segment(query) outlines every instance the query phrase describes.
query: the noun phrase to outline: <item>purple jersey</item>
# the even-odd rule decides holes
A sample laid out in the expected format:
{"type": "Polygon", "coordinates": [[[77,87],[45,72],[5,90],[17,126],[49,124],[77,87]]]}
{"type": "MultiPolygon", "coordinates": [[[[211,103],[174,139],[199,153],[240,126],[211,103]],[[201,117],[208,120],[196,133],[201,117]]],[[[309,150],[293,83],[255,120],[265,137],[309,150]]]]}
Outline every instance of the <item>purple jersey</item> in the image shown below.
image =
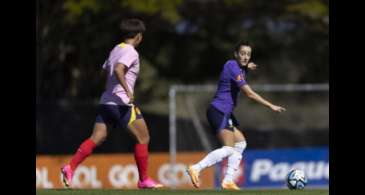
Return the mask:
{"type": "Polygon", "coordinates": [[[228,113],[232,113],[237,101],[237,97],[241,86],[247,84],[245,80],[246,71],[241,68],[240,67],[236,60],[230,60],[225,63],[219,79],[217,90],[211,104],[215,107],[222,112],[226,114],[228,113]]]}

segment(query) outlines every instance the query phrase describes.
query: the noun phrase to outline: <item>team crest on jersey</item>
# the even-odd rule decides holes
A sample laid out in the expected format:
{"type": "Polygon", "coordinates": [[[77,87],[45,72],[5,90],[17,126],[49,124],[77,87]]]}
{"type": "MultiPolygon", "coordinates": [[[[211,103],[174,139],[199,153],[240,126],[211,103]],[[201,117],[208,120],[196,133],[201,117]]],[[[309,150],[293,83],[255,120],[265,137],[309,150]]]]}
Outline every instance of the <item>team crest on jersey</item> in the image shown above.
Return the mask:
{"type": "Polygon", "coordinates": [[[236,81],[240,81],[243,80],[243,76],[242,75],[238,75],[236,78],[236,81]]]}

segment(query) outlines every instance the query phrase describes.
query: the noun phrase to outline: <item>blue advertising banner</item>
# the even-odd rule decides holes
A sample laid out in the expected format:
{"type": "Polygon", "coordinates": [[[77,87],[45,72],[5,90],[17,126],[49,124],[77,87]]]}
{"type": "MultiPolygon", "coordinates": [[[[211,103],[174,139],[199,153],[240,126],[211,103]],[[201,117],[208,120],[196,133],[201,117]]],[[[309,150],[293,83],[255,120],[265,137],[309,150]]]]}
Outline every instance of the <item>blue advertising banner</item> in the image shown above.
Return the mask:
{"type": "MultiPolygon", "coordinates": [[[[235,182],[243,188],[286,188],[285,178],[291,169],[300,169],[304,172],[308,180],[307,188],[311,188],[319,187],[328,188],[329,182],[329,169],[328,148],[324,147],[320,147],[316,148],[306,148],[284,149],[262,150],[246,150],[243,155],[243,159],[240,167],[235,176],[235,182]]],[[[219,187],[227,166],[227,159],[226,159],[216,166],[215,179],[215,184],[218,189],[219,187]]]]}

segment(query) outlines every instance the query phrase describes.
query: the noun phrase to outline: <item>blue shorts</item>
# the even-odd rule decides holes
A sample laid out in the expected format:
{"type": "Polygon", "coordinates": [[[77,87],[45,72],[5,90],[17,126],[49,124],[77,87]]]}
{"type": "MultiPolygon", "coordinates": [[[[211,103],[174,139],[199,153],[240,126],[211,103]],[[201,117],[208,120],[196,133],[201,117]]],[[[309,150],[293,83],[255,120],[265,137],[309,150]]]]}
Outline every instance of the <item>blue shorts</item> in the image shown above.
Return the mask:
{"type": "Polygon", "coordinates": [[[214,129],[215,133],[218,133],[222,130],[225,129],[229,130],[234,131],[234,127],[238,127],[239,126],[239,122],[237,121],[235,117],[232,113],[226,114],[220,111],[212,105],[210,105],[207,110],[207,118],[210,125],[213,131],[214,129]]]}
{"type": "Polygon", "coordinates": [[[104,123],[114,128],[116,128],[120,127],[125,128],[134,121],[138,119],[143,119],[142,113],[140,111],[137,106],[131,106],[113,105],[99,104],[97,109],[97,113],[96,122],[103,123],[104,123]]]}

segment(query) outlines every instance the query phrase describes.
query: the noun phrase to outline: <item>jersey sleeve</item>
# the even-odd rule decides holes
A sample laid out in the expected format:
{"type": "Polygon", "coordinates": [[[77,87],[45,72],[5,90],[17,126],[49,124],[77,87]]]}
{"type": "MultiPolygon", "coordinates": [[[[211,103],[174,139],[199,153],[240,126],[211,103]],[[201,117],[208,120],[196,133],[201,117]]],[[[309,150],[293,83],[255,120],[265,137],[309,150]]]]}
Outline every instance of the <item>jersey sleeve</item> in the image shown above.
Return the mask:
{"type": "Polygon", "coordinates": [[[130,49],[126,51],[117,61],[117,63],[121,63],[128,67],[129,68],[136,60],[137,62],[138,57],[138,53],[130,49]]]}
{"type": "Polygon", "coordinates": [[[247,83],[239,67],[234,65],[235,64],[230,64],[229,67],[229,71],[228,71],[230,75],[231,80],[233,80],[239,88],[242,87],[242,86],[247,84],[247,83]]]}

